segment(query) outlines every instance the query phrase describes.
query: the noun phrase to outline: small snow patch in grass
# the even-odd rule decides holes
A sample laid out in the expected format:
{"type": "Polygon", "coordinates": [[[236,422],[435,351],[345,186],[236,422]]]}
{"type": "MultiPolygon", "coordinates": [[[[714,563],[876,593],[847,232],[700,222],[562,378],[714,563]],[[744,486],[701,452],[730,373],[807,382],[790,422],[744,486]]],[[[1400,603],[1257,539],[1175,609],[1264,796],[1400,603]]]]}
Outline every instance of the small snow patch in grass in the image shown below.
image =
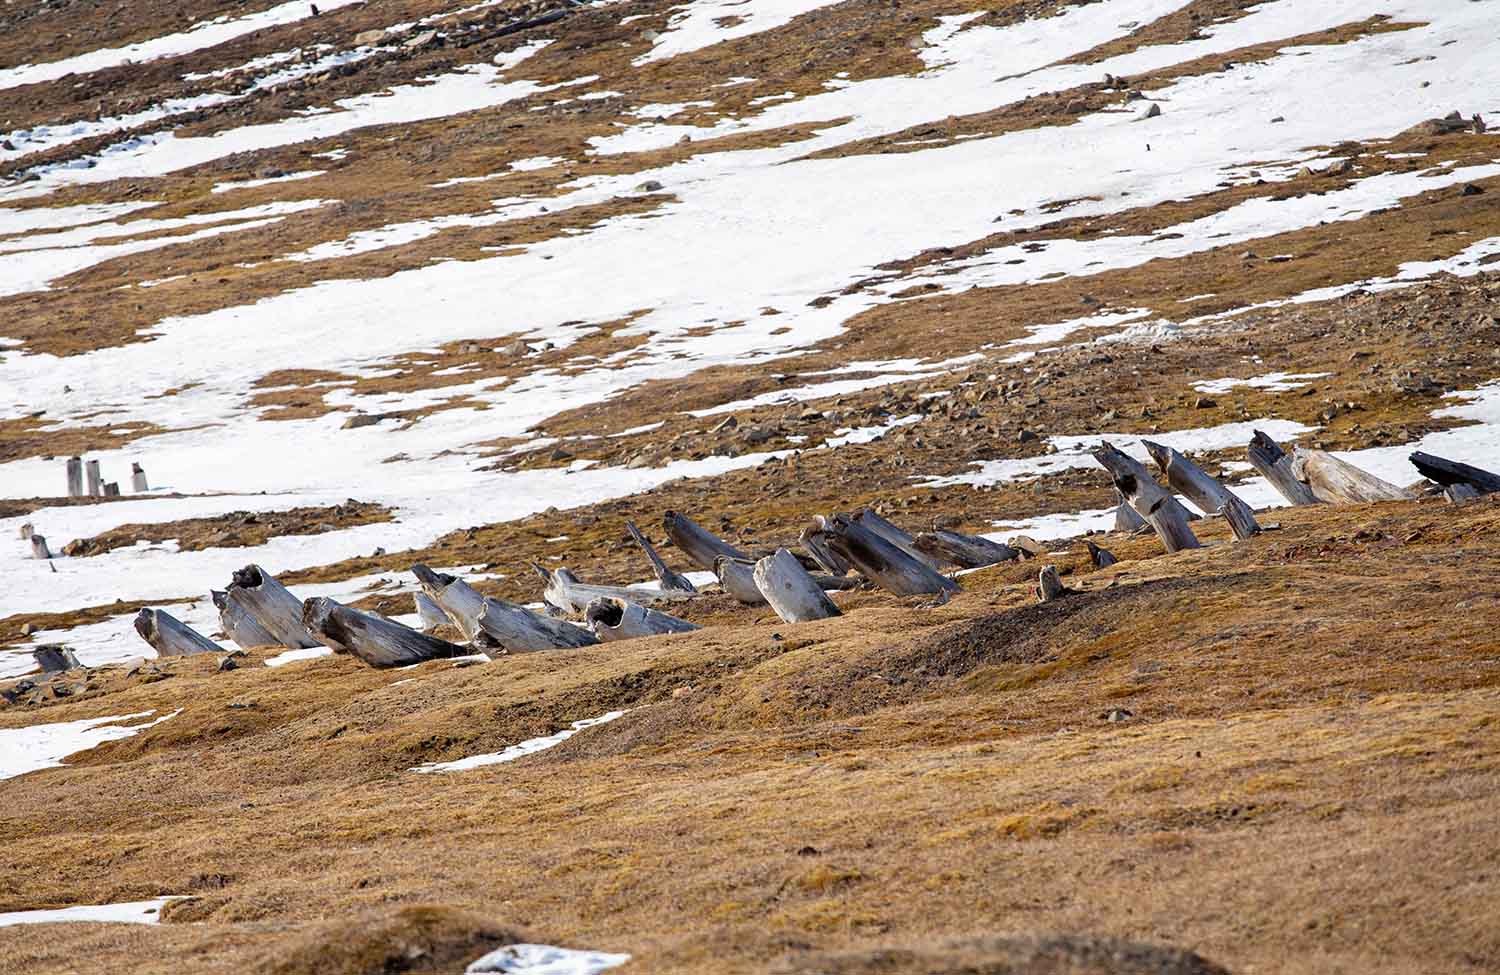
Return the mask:
{"type": "Polygon", "coordinates": [[[1196,382],[1192,384],[1194,389],[1202,393],[1214,395],[1226,393],[1238,386],[1246,386],[1271,392],[1283,392],[1306,387],[1308,380],[1318,379],[1329,375],[1329,373],[1310,373],[1302,374],[1277,372],[1246,379],[1228,378],[1196,382]]]}
{"type": "Polygon", "coordinates": [[[38,770],[62,766],[66,758],[106,742],[126,738],[182,713],[179,709],[158,719],[135,725],[124,725],[118,723],[149,717],[153,711],[59,723],[0,730],[0,779],[7,779],[38,770]]]}
{"type": "MultiPolygon", "coordinates": [[[[159,924],[161,909],[171,901],[182,898],[178,896],[166,896],[150,900],[102,905],[87,905],[64,908],[0,913],[0,927],[27,924],[77,922],[95,922],[149,924],[159,924]]],[[[484,971],[518,971],[518,969],[484,969],[484,971]]]]}
{"type": "Polygon", "coordinates": [[[214,184],[211,193],[218,194],[239,189],[245,189],[285,182],[301,180],[323,175],[325,171],[321,170],[306,170],[274,177],[236,181],[230,181],[214,184]]]}
{"type": "Polygon", "coordinates": [[[623,964],[630,959],[630,955],[577,950],[537,944],[514,944],[487,954],[473,962],[465,969],[466,975],[481,973],[508,973],[512,975],[594,975],[623,964]]]}
{"type": "MultiPolygon", "coordinates": [[[[507,762],[556,746],[586,728],[612,721],[626,713],[622,710],[609,712],[598,717],[573,722],[571,728],[560,731],[552,735],[526,740],[496,753],[477,755],[449,762],[423,764],[410,770],[421,773],[454,772],[507,762]]],[[[470,971],[530,971],[530,969],[475,969],[471,967],[470,971]]]]}

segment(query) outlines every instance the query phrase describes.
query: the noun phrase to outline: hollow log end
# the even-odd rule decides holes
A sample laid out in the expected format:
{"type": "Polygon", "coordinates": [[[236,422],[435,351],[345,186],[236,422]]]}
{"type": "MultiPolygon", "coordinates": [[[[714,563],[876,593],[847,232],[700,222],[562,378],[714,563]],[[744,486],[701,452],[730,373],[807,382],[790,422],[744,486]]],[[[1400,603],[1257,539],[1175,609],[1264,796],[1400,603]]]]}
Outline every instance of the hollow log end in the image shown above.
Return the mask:
{"type": "Polygon", "coordinates": [[[136,616],[133,625],[139,635],[149,643],[153,643],[157,630],[154,610],[142,608],[136,616]]]}
{"type": "Polygon", "coordinates": [[[257,564],[250,564],[232,573],[232,584],[241,588],[252,589],[262,585],[264,578],[263,570],[257,564]]]}
{"type": "Polygon", "coordinates": [[[339,605],[333,600],[326,597],[311,597],[303,602],[302,620],[304,627],[314,634],[319,633],[335,608],[339,605]]]}
{"type": "Polygon", "coordinates": [[[211,590],[210,595],[214,606],[221,611],[225,609],[227,602],[227,592],[216,590],[211,590]]]}
{"type": "Polygon", "coordinates": [[[1129,473],[1117,475],[1114,479],[1115,486],[1127,500],[1134,495],[1138,487],[1137,481],[1134,475],[1129,473]]]}
{"type": "Polygon", "coordinates": [[[440,589],[445,588],[458,580],[456,576],[434,571],[424,564],[419,563],[412,566],[411,571],[421,584],[440,589]]]}
{"type": "Polygon", "coordinates": [[[589,625],[600,624],[607,627],[617,627],[623,621],[625,609],[623,601],[607,597],[600,597],[589,602],[585,609],[585,620],[589,625]]]}

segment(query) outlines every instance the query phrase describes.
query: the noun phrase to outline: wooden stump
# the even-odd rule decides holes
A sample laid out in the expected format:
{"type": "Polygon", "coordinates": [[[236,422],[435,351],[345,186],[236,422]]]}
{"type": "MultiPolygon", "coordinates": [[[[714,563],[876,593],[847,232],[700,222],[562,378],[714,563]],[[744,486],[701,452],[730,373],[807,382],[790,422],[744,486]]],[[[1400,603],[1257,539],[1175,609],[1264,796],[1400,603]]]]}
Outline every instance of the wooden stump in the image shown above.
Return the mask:
{"type": "MultiPolygon", "coordinates": [[[[1417,451],[1412,453],[1409,459],[1422,475],[1447,489],[1462,486],[1473,493],[1459,492],[1463,497],[1472,497],[1500,491],[1500,476],[1480,468],[1417,451]]],[[[1450,500],[1454,499],[1450,493],[1450,500]]]]}
{"type": "Polygon", "coordinates": [[[73,456],[66,462],[66,471],[69,497],[80,497],[85,496],[83,462],[80,456],[73,456]]]}
{"type": "Polygon", "coordinates": [[[29,540],[32,536],[34,532],[34,527],[32,523],[26,522],[21,525],[19,530],[20,538],[24,540],[29,540]]]}
{"type": "Polygon", "coordinates": [[[33,657],[42,673],[56,673],[81,668],[82,665],[70,649],[62,645],[43,645],[32,650],[33,657]]]}
{"type": "Polygon", "coordinates": [[[518,653],[592,645],[598,641],[588,630],[506,601],[481,595],[463,580],[451,575],[436,572],[418,563],[412,570],[424,592],[443,612],[474,647],[491,656],[498,656],[491,651],[518,653]]]}
{"type": "Polygon", "coordinates": [[[303,622],[303,603],[270,574],[257,565],[251,564],[234,573],[227,591],[260,626],[274,637],[276,642],[288,649],[311,648],[324,645],[308,631],[303,622]]]}
{"type": "Polygon", "coordinates": [[[740,603],[753,606],[764,605],[768,602],[761,591],[754,576],[754,563],[745,560],[733,559],[726,556],[719,556],[715,562],[715,573],[723,590],[740,603]]]}
{"type": "Polygon", "coordinates": [[[303,626],[323,643],[338,652],[348,653],[375,668],[411,665],[428,660],[464,656],[468,651],[464,647],[417,631],[379,615],[351,608],[324,597],[313,597],[303,603],[303,626]]]}
{"type": "Polygon", "coordinates": [[[601,597],[590,602],[585,610],[585,617],[595,636],[602,642],[609,642],[697,630],[700,626],[620,598],[612,597],[601,597]]]}
{"type": "Polygon", "coordinates": [[[583,583],[566,567],[550,570],[537,563],[532,563],[532,568],[545,583],[544,600],[567,614],[580,615],[593,600],[603,598],[617,598],[632,602],[650,605],[681,603],[698,595],[696,588],[689,592],[678,590],[651,590],[583,583]]]}
{"type": "Polygon", "coordinates": [[[208,652],[222,652],[223,648],[164,611],[149,609],[141,609],[134,622],[134,627],[143,639],[162,657],[189,655],[208,652]]]}
{"type": "Polygon", "coordinates": [[[884,539],[914,559],[927,565],[935,570],[941,568],[941,563],[931,556],[923,552],[916,546],[914,537],[881,516],[872,509],[867,507],[852,513],[851,520],[884,539]]]}
{"type": "Polygon", "coordinates": [[[652,545],[632,522],[626,521],[626,527],[632,538],[642,550],[651,566],[654,575],[660,584],[663,592],[679,592],[687,594],[697,594],[698,590],[690,580],[668,567],[659,556],[652,545]]]}
{"type": "Polygon", "coordinates": [[[1319,500],[1336,504],[1347,503],[1351,504],[1412,499],[1414,493],[1378,477],[1325,451],[1296,447],[1292,452],[1291,471],[1298,480],[1305,484],[1319,500]]]}
{"type": "Polygon", "coordinates": [[[760,560],[753,569],[753,582],[778,616],[788,623],[799,623],[841,615],[841,612],[816,581],[790,552],[782,547],[773,555],[760,560]]]}
{"type": "Polygon", "coordinates": [[[30,536],[32,559],[49,560],[54,557],[47,545],[45,537],[39,534],[33,532],[30,536]]]}
{"type": "Polygon", "coordinates": [[[1109,551],[1091,541],[1085,541],[1086,546],[1089,553],[1091,562],[1096,569],[1101,569],[1117,563],[1118,559],[1109,551]]]}
{"type": "Polygon", "coordinates": [[[825,572],[833,576],[846,576],[852,567],[829,546],[826,536],[819,526],[804,527],[799,536],[799,544],[825,572]]]}
{"type": "Polygon", "coordinates": [[[876,533],[844,515],[836,515],[831,519],[824,520],[821,526],[828,537],[830,547],[859,572],[886,590],[898,595],[915,595],[958,591],[960,587],[955,581],[938,573],[925,562],[914,558],[876,533]]]}
{"type": "Polygon", "coordinates": [[[149,492],[146,475],[141,466],[137,463],[132,463],[132,489],[133,493],[144,493],[149,492]]]}
{"type": "Polygon", "coordinates": [[[1111,475],[1119,492],[1124,496],[1135,513],[1154,529],[1169,554],[1187,548],[1198,548],[1200,544],[1188,524],[1186,509],[1152,479],[1143,466],[1122,452],[1107,444],[1103,444],[1092,454],[1111,475]]]}
{"type": "Polygon", "coordinates": [[[1309,487],[1297,478],[1291,469],[1292,460],[1276,441],[1261,431],[1256,431],[1247,449],[1247,460],[1292,506],[1322,503],[1309,487]]]}
{"type": "Polygon", "coordinates": [[[944,530],[921,533],[914,540],[915,547],[927,556],[931,563],[948,563],[964,568],[976,568],[1018,559],[1021,553],[1010,546],[979,536],[944,530]]]}
{"type": "MultiPolygon", "coordinates": [[[[1138,480],[1155,482],[1146,466],[1107,442],[1101,441],[1100,445],[1090,453],[1117,481],[1120,474],[1129,473],[1138,480]]],[[[1200,516],[1190,511],[1171,495],[1164,492],[1165,496],[1164,504],[1185,521],[1199,520],[1200,516]]],[[[1141,512],[1132,505],[1133,509],[1138,516],[1141,512]]],[[[1128,498],[1128,494],[1122,491],[1120,496],[1128,498]]]]}
{"type": "Polygon", "coordinates": [[[221,627],[227,637],[238,646],[244,649],[281,646],[281,641],[257,621],[235,592],[211,590],[211,599],[219,612],[221,627]]]}
{"type": "Polygon", "coordinates": [[[98,460],[88,460],[85,465],[85,471],[87,482],[87,492],[89,497],[99,497],[103,495],[102,488],[102,479],[98,460]]]}
{"type": "Polygon", "coordinates": [[[121,495],[121,491],[117,482],[106,482],[103,486],[103,497],[117,497],[121,495]]]}
{"type": "Polygon", "coordinates": [[[663,527],[673,544],[693,562],[702,568],[712,571],[715,558],[722,555],[732,558],[747,559],[748,555],[704,529],[687,517],[669,510],[663,517],[663,527]]]}
{"type": "Polygon", "coordinates": [[[1260,528],[1249,505],[1192,461],[1175,449],[1155,442],[1143,440],[1142,444],[1157,465],[1166,476],[1170,487],[1186,497],[1206,513],[1221,513],[1228,521],[1237,540],[1245,540],[1260,532],[1260,528]]]}
{"type": "Polygon", "coordinates": [[[1073,591],[1064,586],[1054,565],[1046,565],[1039,573],[1036,591],[1039,601],[1045,603],[1059,598],[1073,591]]]}

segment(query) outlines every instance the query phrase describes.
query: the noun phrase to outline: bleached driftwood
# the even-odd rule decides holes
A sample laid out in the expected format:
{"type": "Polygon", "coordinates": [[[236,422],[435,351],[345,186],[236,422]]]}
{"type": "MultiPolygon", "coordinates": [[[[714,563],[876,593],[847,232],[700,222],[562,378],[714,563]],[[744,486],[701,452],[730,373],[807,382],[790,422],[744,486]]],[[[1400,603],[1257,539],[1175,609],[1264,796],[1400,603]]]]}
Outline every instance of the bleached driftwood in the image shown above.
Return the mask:
{"type": "Polygon", "coordinates": [[[31,550],[33,559],[47,560],[53,558],[44,536],[33,532],[30,536],[31,550]]]}
{"type": "Polygon", "coordinates": [[[1085,541],[1093,567],[1101,569],[1115,564],[1119,561],[1112,553],[1091,541],[1085,541]]]}
{"type": "MultiPolygon", "coordinates": [[[[1152,476],[1144,464],[1105,441],[1101,441],[1098,447],[1091,451],[1092,456],[1118,480],[1118,473],[1130,473],[1139,480],[1155,482],[1152,476]]],[[[1199,520],[1201,516],[1188,510],[1176,497],[1164,491],[1166,498],[1165,504],[1172,512],[1177,513],[1186,521],[1199,520]]],[[[1120,491],[1120,496],[1128,501],[1128,492],[1120,491]]],[[[1139,509],[1135,507],[1135,513],[1139,515],[1139,509]]]]}
{"type": "Polygon", "coordinates": [[[1200,467],[1174,448],[1151,441],[1142,440],[1143,445],[1153,460],[1166,476],[1169,486],[1186,497],[1206,513],[1218,513],[1223,515],[1229,523],[1236,539],[1245,540],[1261,531],[1250,506],[1200,467]]]}
{"type": "Polygon", "coordinates": [[[1481,492],[1468,483],[1455,483],[1442,489],[1443,495],[1451,504],[1483,496],[1481,492]]]}
{"type": "Polygon", "coordinates": [[[424,592],[414,592],[414,602],[417,613],[421,620],[424,632],[431,632],[441,626],[450,624],[451,620],[438,604],[424,592]]]}
{"type": "Polygon", "coordinates": [[[34,532],[34,527],[32,523],[26,522],[21,525],[19,530],[20,538],[24,540],[29,540],[32,536],[34,532]]]}
{"type": "Polygon", "coordinates": [[[1247,449],[1247,460],[1291,505],[1296,506],[1321,503],[1311,489],[1294,475],[1291,469],[1292,460],[1276,441],[1261,431],[1256,431],[1247,449]]]}
{"type": "Polygon", "coordinates": [[[1120,491],[1116,488],[1117,503],[1115,509],[1115,531],[1134,533],[1150,527],[1130,506],[1128,501],[1120,491]]]}
{"type": "Polygon", "coordinates": [[[139,463],[132,463],[132,489],[133,493],[145,493],[149,490],[146,475],[139,463]]]}
{"type": "Polygon", "coordinates": [[[424,661],[466,655],[466,648],[410,628],[379,615],[344,606],[327,597],[313,597],[303,603],[303,625],[323,643],[338,652],[346,652],[375,668],[409,665],[424,661]]]}
{"type": "Polygon", "coordinates": [[[846,576],[852,567],[828,545],[825,533],[815,525],[803,528],[799,536],[799,544],[823,570],[833,576],[846,576]]]}
{"type": "Polygon", "coordinates": [[[753,571],[754,583],[778,616],[788,623],[798,623],[842,615],[838,608],[795,556],[784,548],[779,548],[776,553],[757,562],[753,571]]]}
{"type": "Polygon", "coordinates": [[[732,558],[747,559],[748,555],[704,529],[688,517],[669,510],[663,517],[663,527],[673,544],[693,562],[703,568],[712,571],[715,558],[722,555],[732,558]]]}
{"type": "Polygon", "coordinates": [[[103,497],[117,497],[121,495],[120,489],[117,482],[106,482],[103,486],[103,497]]]}
{"type": "Polygon", "coordinates": [[[189,655],[208,652],[222,652],[223,648],[164,611],[143,608],[137,615],[133,625],[141,637],[162,657],[189,655]]]}
{"type": "Polygon", "coordinates": [[[84,478],[82,457],[73,456],[66,462],[66,469],[69,497],[84,497],[84,478]]]}
{"type": "Polygon", "coordinates": [[[949,563],[964,568],[977,568],[1020,558],[1020,551],[1007,545],[979,536],[944,530],[920,533],[914,540],[915,547],[929,558],[930,562],[949,563]]]}
{"type": "Polygon", "coordinates": [[[282,641],[259,623],[242,602],[240,597],[227,591],[211,590],[211,599],[219,612],[221,627],[229,639],[241,648],[280,646],[282,641]]]}
{"type": "Polygon", "coordinates": [[[87,492],[89,497],[99,497],[103,495],[99,460],[88,460],[85,465],[85,471],[87,483],[87,492]]]}
{"type": "Polygon", "coordinates": [[[1307,485],[1318,499],[1330,503],[1360,503],[1411,499],[1415,495],[1406,489],[1378,477],[1325,451],[1296,447],[1292,451],[1291,470],[1298,480],[1307,485]]]}
{"type": "Polygon", "coordinates": [[[531,566],[545,583],[544,600],[568,614],[581,614],[593,600],[601,598],[616,598],[638,603],[651,605],[683,602],[697,595],[696,588],[691,592],[676,590],[650,590],[584,583],[565,567],[552,570],[533,562],[531,566]]]}
{"type": "Polygon", "coordinates": [[[633,539],[642,550],[651,566],[654,574],[661,586],[663,592],[680,592],[688,594],[695,594],[699,591],[689,579],[673,570],[661,559],[650,542],[631,521],[626,521],[626,527],[633,539]]]}
{"type": "Polygon", "coordinates": [[[603,643],[672,633],[688,632],[699,629],[698,625],[624,599],[615,597],[600,597],[591,601],[585,609],[585,618],[595,636],[603,643]]]}
{"type": "Polygon", "coordinates": [[[916,546],[914,537],[878,514],[873,509],[866,507],[854,512],[851,519],[892,544],[912,558],[923,563],[936,570],[940,568],[942,563],[937,559],[923,552],[916,546]]]}
{"type": "Polygon", "coordinates": [[[820,526],[827,535],[830,546],[859,572],[883,588],[898,595],[914,595],[956,591],[960,588],[955,581],[938,573],[926,563],[911,556],[868,528],[841,514],[829,519],[820,518],[820,526]]]}
{"type": "Polygon", "coordinates": [[[1054,565],[1047,565],[1039,572],[1038,583],[1036,591],[1040,602],[1047,602],[1052,601],[1073,591],[1064,586],[1054,565]]]}
{"type": "Polygon", "coordinates": [[[1500,476],[1480,468],[1417,451],[1412,453],[1409,459],[1422,475],[1449,490],[1450,500],[1459,492],[1451,492],[1454,487],[1467,487],[1473,494],[1463,493],[1458,499],[1496,492],[1500,492],[1500,476]]]}
{"type": "Polygon", "coordinates": [[[227,591],[260,626],[274,637],[276,642],[289,649],[311,648],[323,645],[307,629],[303,622],[303,603],[270,574],[258,565],[251,564],[233,573],[231,584],[227,591]]]}
{"type": "Polygon", "coordinates": [[[754,579],[754,563],[721,555],[715,561],[715,573],[724,591],[742,604],[755,606],[767,604],[767,600],[754,579]]]}
{"type": "Polygon", "coordinates": [[[473,646],[491,656],[493,650],[516,653],[593,645],[599,641],[587,630],[563,620],[559,620],[506,601],[481,595],[463,580],[449,574],[436,572],[418,563],[412,570],[424,592],[446,615],[473,646]]]}
{"type": "Polygon", "coordinates": [[[1155,530],[1169,554],[1183,549],[1201,547],[1188,524],[1185,508],[1144,472],[1144,467],[1120,451],[1104,444],[1092,454],[1111,475],[1117,488],[1135,512],[1155,530]]]}
{"type": "Polygon", "coordinates": [[[32,652],[33,658],[43,673],[55,673],[83,667],[70,649],[61,645],[45,645],[35,648],[32,652]]]}

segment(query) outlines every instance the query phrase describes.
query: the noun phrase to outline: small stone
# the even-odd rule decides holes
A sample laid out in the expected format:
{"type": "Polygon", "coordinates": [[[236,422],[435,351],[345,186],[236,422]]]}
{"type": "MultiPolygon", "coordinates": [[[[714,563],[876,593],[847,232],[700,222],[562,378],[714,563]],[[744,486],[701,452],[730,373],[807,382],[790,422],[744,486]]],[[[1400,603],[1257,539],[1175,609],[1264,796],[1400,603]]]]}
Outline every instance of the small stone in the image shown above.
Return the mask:
{"type": "Polygon", "coordinates": [[[39,631],[35,624],[27,623],[21,627],[21,632],[23,636],[29,636],[39,631]]]}
{"type": "Polygon", "coordinates": [[[532,350],[524,341],[518,340],[498,350],[502,353],[511,357],[524,357],[530,354],[532,350]]]}
{"type": "Polygon", "coordinates": [[[1274,124],[1277,123],[1284,123],[1285,121],[1284,116],[1276,116],[1272,118],[1271,117],[1270,122],[1274,124]]]}
{"type": "Polygon", "coordinates": [[[403,43],[403,47],[410,49],[414,49],[423,47],[432,42],[437,38],[437,31],[433,30],[428,30],[417,35],[409,39],[403,43]]]}
{"type": "Polygon", "coordinates": [[[663,189],[663,184],[656,180],[648,180],[636,186],[636,190],[640,192],[651,193],[658,192],[663,189]]]}
{"type": "Polygon", "coordinates": [[[1194,403],[1194,407],[1198,409],[1206,409],[1216,407],[1216,402],[1213,398],[1206,396],[1198,396],[1194,403]]]}
{"type": "Polygon", "coordinates": [[[217,669],[220,673],[238,669],[238,665],[232,656],[226,656],[221,661],[217,669]]]}
{"type": "Polygon", "coordinates": [[[1481,195],[1485,192],[1483,188],[1477,185],[1472,184],[1465,184],[1461,191],[1460,195],[1465,197],[1481,195]]]}
{"type": "Polygon", "coordinates": [[[555,462],[560,461],[572,460],[575,456],[570,452],[560,447],[553,449],[550,455],[550,460],[555,462]]]}
{"type": "Polygon", "coordinates": [[[1159,104],[1153,103],[1141,116],[1142,119],[1151,119],[1162,115],[1162,110],[1159,104]]]}
{"type": "Polygon", "coordinates": [[[1108,721],[1112,723],[1117,723],[1130,720],[1133,716],[1133,712],[1127,709],[1121,708],[1115,708],[1107,712],[1103,717],[1108,721]]]}
{"type": "Polygon", "coordinates": [[[379,44],[384,39],[386,31],[382,28],[377,28],[357,33],[353,39],[353,43],[357,46],[370,46],[379,44]]]}
{"type": "Polygon", "coordinates": [[[1019,432],[1017,439],[1017,443],[1025,443],[1037,441],[1039,437],[1036,433],[1030,430],[1024,429],[1019,432]]]}
{"type": "Polygon", "coordinates": [[[749,445],[759,445],[767,442],[775,438],[777,432],[769,427],[761,426],[756,426],[745,432],[744,439],[749,445]]]}
{"type": "Polygon", "coordinates": [[[732,415],[710,428],[710,433],[717,433],[734,430],[739,426],[739,422],[736,416],[732,415]]]}
{"type": "Polygon", "coordinates": [[[356,414],[346,420],[342,425],[341,429],[355,429],[378,424],[382,418],[378,415],[366,414],[356,414]]]}

